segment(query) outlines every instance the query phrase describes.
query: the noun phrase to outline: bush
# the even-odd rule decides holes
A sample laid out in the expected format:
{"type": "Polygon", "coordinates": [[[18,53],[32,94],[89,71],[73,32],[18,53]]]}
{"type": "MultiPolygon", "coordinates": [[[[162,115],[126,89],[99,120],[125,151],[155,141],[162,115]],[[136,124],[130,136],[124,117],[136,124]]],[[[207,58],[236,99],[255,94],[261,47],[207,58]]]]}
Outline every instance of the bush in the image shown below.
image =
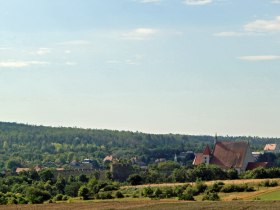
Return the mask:
{"type": "Polygon", "coordinates": [[[78,193],[79,190],[81,185],[80,183],[73,182],[71,183],[67,185],[66,184],[65,190],[65,194],[72,197],[77,197],[78,193]]]}
{"type": "Polygon", "coordinates": [[[54,197],[54,201],[62,201],[63,197],[63,195],[62,194],[58,194],[54,197]]]}
{"type": "Polygon", "coordinates": [[[250,192],[255,191],[254,187],[247,185],[249,184],[236,185],[232,184],[230,185],[226,185],[221,188],[220,192],[228,193],[235,192],[250,192]]]}
{"type": "Polygon", "coordinates": [[[66,201],[70,198],[66,195],[64,195],[62,198],[63,201],[66,201]]]}
{"type": "Polygon", "coordinates": [[[207,185],[203,182],[199,180],[197,180],[195,185],[195,189],[193,190],[195,190],[197,194],[203,193],[207,188],[207,185]]]}
{"type": "Polygon", "coordinates": [[[127,181],[132,185],[139,185],[143,182],[143,178],[138,174],[132,174],[128,177],[127,181]]]}
{"type": "Polygon", "coordinates": [[[153,198],[162,198],[163,197],[163,193],[161,189],[160,188],[156,188],[153,193],[153,198]]]}
{"type": "Polygon", "coordinates": [[[202,199],[204,202],[204,200],[213,201],[219,201],[220,199],[219,195],[216,193],[218,192],[206,191],[202,199]]]}
{"type": "Polygon", "coordinates": [[[142,195],[145,197],[152,197],[153,195],[153,189],[150,187],[145,187],[142,191],[142,195]]]}
{"type": "Polygon", "coordinates": [[[194,197],[192,196],[194,196],[194,192],[192,188],[190,187],[188,187],[179,197],[178,195],[179,200],[185,200],[194,201],[194,197]]]}
{"type": "Polygon", "coordinates": [[[113,197],[110,192],[100,192],[96,195],[96,199],[113,199],[113,197]]]}
{"type": "Polygon", "coordinates": [[[119,189],[119,187],[114,185],[108,185],[104,187],[103,190],[104,191],[114,191],[119,189]]]}
{"type": "Polygon", "coordinates": [[[266,187],[273,187],[278,186],[278,182],[274,180],[273,181],[267,180],[264,181],[259,183],[259,186],[266,187]]]}
{"type": "Polygon", "coordinates": [[[81,186],[78,192],[78,196],[81,197],[82,197],[83,200],[88,200],[89,198],[89,189],[85,186],[81,186]]]}
{"type": "Polygon", "coordinates": [[[123,196],[122,192],[118,191],[115,193],[115,197],[118,198],[124,198],[124,194],[123,196]]]}
{"type": "Polygon", "coordinates": [[[164,187],[163,196],[166,198],[170,198],[175,196],[174,190],[170,187],[166,187],[165,189],[164,187]]]}
{"type": "Polygon", "coordinates": [[[26,194],[28,200],[33,204],[40,204],[44,202],[45,201],[49,200],[51,197],[51,196],[49,192],[38,189],[38,188],[31,187],[27,189],[26,194]]]}
{"type": "Polygon", "coordinates": [[[220,192],[224,184],[223,182],[215,182],[210,188],[209,186],[209,190],[213,192],[220,192]]]}

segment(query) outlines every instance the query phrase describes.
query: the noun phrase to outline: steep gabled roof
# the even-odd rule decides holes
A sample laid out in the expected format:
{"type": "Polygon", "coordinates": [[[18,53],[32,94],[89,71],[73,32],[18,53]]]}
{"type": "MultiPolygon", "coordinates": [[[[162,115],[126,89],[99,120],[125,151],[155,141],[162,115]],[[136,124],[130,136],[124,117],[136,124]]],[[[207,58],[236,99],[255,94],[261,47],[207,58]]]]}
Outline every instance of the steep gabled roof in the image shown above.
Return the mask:
{"type": "Polygon", "coordinates": [[[214,151],[213,152],[212,157],[210,160],[210,164],[214,164],[220,166],[220,167],[225,169],[234,168],[241,168],[245,158],[248,147],[248,143],[246,142],[217,142],[215,145],[214,151]]]}
{"type": "Polygon", "coordinates": [[[210,156],[211,155],[211,151],[208,145],[207,145],[203,153],[203,155],[209,155],[210,156]]]}

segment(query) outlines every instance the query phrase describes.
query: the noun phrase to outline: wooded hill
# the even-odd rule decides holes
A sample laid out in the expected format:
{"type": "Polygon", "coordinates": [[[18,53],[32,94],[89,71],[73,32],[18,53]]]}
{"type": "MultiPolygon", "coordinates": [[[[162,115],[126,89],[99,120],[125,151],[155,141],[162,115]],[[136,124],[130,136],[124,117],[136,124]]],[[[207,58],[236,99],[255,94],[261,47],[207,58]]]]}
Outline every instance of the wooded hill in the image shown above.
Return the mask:
{"type": "MultiPolygon", "coordinates": [[[[159,135],[125,131],[104,130],[76,128],[56,127],[38,126],[14,123],[0,122],[0,169],[8,168],[12,169],[18,166],[27,167],[32,167],[37,164],[41,164],[46,165],[52,163],[60,166],[64,166],[75,160],[82,160],[86,158],[94,159],[96,166],[102,166],[102,159],[108,155],[113,155],[117,158],[127,160],[136,156],[146,163],[150,163],[159,158],[173,159],[175,154],[185,151],[193,151],[198,152],[202,150],[206,144],[213,145],[214,140],[214,136],[200,136],[171,134],[159,135]]],[[[225,137],[219,136],[218,140],[239,141],[249,141],[253,150],[261,150],[266,143],[274,143],[280,142],[278,138],[243,137],[245,136],[233,137],[225,137]]]]}

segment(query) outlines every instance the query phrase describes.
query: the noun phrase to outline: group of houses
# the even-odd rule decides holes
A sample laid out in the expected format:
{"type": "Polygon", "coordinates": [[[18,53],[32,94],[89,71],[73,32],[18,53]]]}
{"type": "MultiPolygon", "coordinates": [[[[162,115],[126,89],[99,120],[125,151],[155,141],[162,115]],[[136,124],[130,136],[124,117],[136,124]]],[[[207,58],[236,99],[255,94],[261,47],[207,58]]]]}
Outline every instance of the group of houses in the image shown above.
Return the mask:
{"type": "MultiPolygon", "coordinates": [[[[194,156],[192,165],[201,165],[199,164],[211,165],[209,164],[215,165],[225,170],[232,169],[236,169],[239,174],[247,170],[252,170],[259,167],[267,167],[269,163],[267,162],[258,162],[257,160],[260,155],[270,152],[275,154],[280,153],[280,148],[278,144],[266,144],[262,152],[252,152],[250,146],[249,142],[237,141],[218,141],[216,137],[212,150],[208,145],[207,145],[202,153],[195,153],[191,151],[182,152],[174,157],[174,161],[181,163],[180,161],[190,157],[194,156]]],[[[114,177],[123,180],[130,174],[132,170],[131,165],[138,165],[141,169],[146,170],[148,165],[135,156],[131,160],[131,164],[123,164],[119,163],[119,160],[111,155],[104,157],[103,162],[111,165],[110,171],[114,177]]],[[[80,173],[91,174],[97,171],[93,166],[93,161],[89,159],[85,159],[81,162],[75,161],[70,162],[71,169],[58,168],[55,170],[56,174],[66,175],[73,174],[78,174],[80,173]]],[[[17,168],[16,173],[32,170],[29,168],[17,168]]],[[[163,162],[166,161],[163,157],[155,160],[155,163],[163,162]]],[[[38,171],[43,170],[43,167],[39,165],[32,169],[38,171]]]]}

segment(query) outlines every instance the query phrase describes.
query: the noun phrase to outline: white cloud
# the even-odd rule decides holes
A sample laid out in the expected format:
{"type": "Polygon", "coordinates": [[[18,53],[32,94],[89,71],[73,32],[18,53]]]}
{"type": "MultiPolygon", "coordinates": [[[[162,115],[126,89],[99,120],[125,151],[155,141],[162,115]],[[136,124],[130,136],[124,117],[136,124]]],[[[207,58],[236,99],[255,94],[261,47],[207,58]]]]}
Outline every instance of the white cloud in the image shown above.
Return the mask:
{"type": "Polygon", "coordinates": [[[159,32],[157,29],[147,28],[139,28],[134,30],[123,34],[122,36],[124,39],[137,40],[145,40],[150,38],[159,32]]]}
{"type": "Polygon", "coordinates": [[[245,25],[244,28],[245,31],[256,32],[271,32],[280,31],[280,16],[277,16],[275,19],[271,20],[257,20],[252,22],[245,25]]]}
{"type": "Polygon", "coordinates": [[[278,55],[260,55],[258,56],[244,56],[238,57],[238,59],[248,61],[267,61],[280,60],[280,56],[278,55]]]}
{"type": "Polygon", "coordinates": [[[64,45],[86,45],[90,44],[90,42],[85,40],[69,40],[71,41],[67,41],[59,43],[59,44],[64,45]]]}
{"type": "Polygon", "coordinates": [[[256,20],[252,22],[248,23],[244,25],[242,30],[240,31],[227,31],[215,33],[213,34],[214,36],[225,37],[231,37],[259,35],[264,35],[268,33],[279,32],[280,32],[280,16],[278,16],[271,20],[256,20]]]}
{"type": "Polygon", "coordinates": [[[27,67],[33,65],[45,65],[49,64],[48,62],[40,61],[3,61],[5,62],[0,62],[0,68],[18,68],[27,67]]]}
{"type": "Polygon", "coordinates": [[[272,0],[271,3],[274,4],[280,4],[280,0],[272,0]]]}
{"type": "Polygon", "coordinates": [[[65,52],[64,50],[65,54],[70,54],[71,52],[71,50],[65,50],[65,52]]]}
{"type": "Polygon", "coordinates": [[[37,55],[41,55],[50,54],[51,53],[51,49],[49,48],[39,48],[36,52],[37,55]]]}
{"type": "Polygon", "coordinates": [[[184,0],[183,3],[189,5],[204,5],[209,4],[213,2],[213,0],[184,0]]]}

